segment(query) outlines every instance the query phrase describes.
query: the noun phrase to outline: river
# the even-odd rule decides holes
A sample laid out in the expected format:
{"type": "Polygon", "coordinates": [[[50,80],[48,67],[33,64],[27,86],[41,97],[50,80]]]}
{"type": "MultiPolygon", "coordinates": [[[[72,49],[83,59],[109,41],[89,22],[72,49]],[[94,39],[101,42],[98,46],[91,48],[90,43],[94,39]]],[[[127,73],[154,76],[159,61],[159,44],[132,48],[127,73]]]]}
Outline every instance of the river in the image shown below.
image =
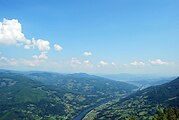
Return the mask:
{"type": "Polygon", "coordinates": [[[113,98],[109,98],[109,99],[104,100],[97,104],[89,107],[78,113],[79,114],[75,116],[72,120],[82,120],[89,112],[97,107],[99,107],[99,106],[108,102],[112,100],[113,100],[113,98]]]}

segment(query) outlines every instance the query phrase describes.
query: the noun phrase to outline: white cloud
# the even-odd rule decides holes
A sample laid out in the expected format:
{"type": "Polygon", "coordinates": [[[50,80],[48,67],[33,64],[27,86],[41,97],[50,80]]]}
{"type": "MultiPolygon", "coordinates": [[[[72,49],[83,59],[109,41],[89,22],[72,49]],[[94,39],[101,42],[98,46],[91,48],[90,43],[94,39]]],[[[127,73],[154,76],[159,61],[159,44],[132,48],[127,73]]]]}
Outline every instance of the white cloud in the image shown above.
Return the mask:
{"type": "Polygon", "coordinates": [[[47,52],[41,52],[41,54],[39,56],[35,55],[32,57],[35,59],[48,59],[47,52]]]}
{"type": "Polygon", "coordinates": [[[24,45],[24,49],[30,49],[31,48],[30,45],[24,45]]]}
{"type": "Polygon", "coordinates": [[[104,61],[100,61],[100,65],[104,66],[108,65],[108,63],[104,61]]]}
{"type": "Polygon", "coordinates": [[[33,47],[37,47],[40,51],[46,51],[50,50],[50,45],[49,41],[40,39],[36,40],[33,39],[32,41],[32,45],[33,47]]]}
{"type": "Polygon", "coordinates": [[[41,51],[46,51],[50,50],[50,42],[47,40],[38,39],[36,40],[34,39],[30,40],[26,38],[22,31],[22,26],[17,19],[7,20],[9,19],[3,19],[2,23],[1,21],[0,24],[0,44],[4,44],[9,45],[13,44],[19,46],[24,46],[25,49],[28,49],[33,48],[33,49],[37,48],[41,51]]]}
{"type": "Polygon", "coordinates": [[[92,56],[92,53],[90,52],[84,52],[83,55],[86,56],[92,56]]]}
{"type": "Polygon", "coordinates": [[[87,68],[94,68],[94,67],[93,63],[89,60],[84,60],[83,63],[84,63],[84,67],[87,68]]]}
{"type": "Polygon", "coordinates": [[[111,64],[114,66],[116,66],[116,63],[112,62],[111,64]]]}
{"type": "Polygon", "coordinates": [[[150,64],[157,65],[168,65],[170,63],[165,61],[164,61],[160,59],[155,59],[157,60],[149,60],[150,64]]]}
{"type": "Polygon", "coordinates": [[[79,59],[75,58],[72,58],[70,64],[71,62],[71,66],[74,67],[80,67],[78,66],[82,64],[79,59]]]}
{"type": "Polygon", "coordinates": [[[1,58],[0,56],[0,66],[7,66],[8,65],[12,66],[17,65],[17,61],[13,58],[7,58],[2,56],[1,58]]]}
{"type": "Polygon", "coordinates": [[[84,63],[85,64],[90,64],[90,61],[89,60],[85,60],[84,63]]]}
{"type": "Polygon", "coordinates": [[[19,60],[21,65],[33,67],[39,66],[42,62],[45,62],[43,60],[39,60],[39,59],[32,60],[22,59],[23,60],[19,60]]]}
{"type": "Polygon", "coordinates": [[[21,59],[9,58],[1,56],[0,59],[0,66],[16,66],[23,67],[27,66],[34,67],[38,66],[42,63],[45,62],[41,59],[33,59],[35,60],[21,59]]]}
{"type": "Polygon", "coordinates": [[[17,19],[7,20],[8,19],[3,19],[2,23],[1,21],[0,24],[0,44],[16,44],[20,42],[26,42],[26,39],[23,33],[22,34],[22,29],[21,25],[18,21],[17,19]]]}
{"type": "Polygon", "coordinates": [[[54,44],[54,49],[57,51],[61,51],[63,49],[60,45],[56,44],[54,44]]]}
{"type": "Polygon", "coordinates": [[[34,37],[29,43],[24,45],[24,49],[36,49],[36,47],[39,51],[44,52],[51,50],[50,49],[50,42],[46,40],[39,39],[35,40],[34,37]]]}
{"type": "MultiPolygon", "coordinates": [[[[40,39],[36,39],[32,38],[32,40],[27,39],[22,31],[22,26],[17,19],[13,19],[9,20],[4,18],[2,22],[0,22],[0,44],[6,45],[10,45],[23,46],[25,50],[26,49],[38,49],[40,51],[40,55],[35,55],[32,57],[36,59],[34,60],[20,60],[21,64],[22,63],[32,64],[29,66],[35,66],[40,63],[40,60],[47,59],[48,59],[47,53],[50,49],[50,42],[47,40],[40,39]]],[[[53,46],[55,50],[60,51],[63,49],[60,45],[56,44],[53,46]]],[[[5,63],[10,62],[10,59],[7,59],[5,63]]],[[[14,64],[11,59],[11,63],[9,63],[9,65],[14,64]]],[[[1,62],[3,59],[5,62],[5,58],[1,58],[1,62]]]]}
{"type": "Polygon", "coordinates": [[[140,61],[134,61],[130,63],[131,65],[136,66],[144,66],[146,64],[144,62],[140,61]]]}

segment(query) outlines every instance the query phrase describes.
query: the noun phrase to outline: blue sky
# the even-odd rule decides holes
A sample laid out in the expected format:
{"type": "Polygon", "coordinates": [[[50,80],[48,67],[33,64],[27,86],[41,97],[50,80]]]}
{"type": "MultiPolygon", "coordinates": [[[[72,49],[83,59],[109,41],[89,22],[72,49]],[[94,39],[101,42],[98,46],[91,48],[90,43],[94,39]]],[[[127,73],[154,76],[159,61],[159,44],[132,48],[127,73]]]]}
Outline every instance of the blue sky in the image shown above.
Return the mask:
{"type": "Polygon", "coordinates": [[[19,31],[25,36],[18,40],[16,35],[12,34],[5,34],[13,29],[1,30],[0,45],[0,68],[16,69],[23,70],[41,70],[63,72],[76,72],[99,73],[136,73],[177,75],[179,68],[179,47],[179,1],[175,0],[74,0],[45,0],[47,1],[37,0],[26,1],[20,0],[0,0],[0,21],[2,25],[5,25],[8,20],[9,29],[10,28],[17,23],[23,28],[19,31]],[[38,47],[42,45],[45,45],[41,47],[50,47],[50,49],[43,49],[38,47]],[[60,49],[54,48],[55,43],[60,49]],[[32,44],[32,37],[34,41],[32,44]]]}

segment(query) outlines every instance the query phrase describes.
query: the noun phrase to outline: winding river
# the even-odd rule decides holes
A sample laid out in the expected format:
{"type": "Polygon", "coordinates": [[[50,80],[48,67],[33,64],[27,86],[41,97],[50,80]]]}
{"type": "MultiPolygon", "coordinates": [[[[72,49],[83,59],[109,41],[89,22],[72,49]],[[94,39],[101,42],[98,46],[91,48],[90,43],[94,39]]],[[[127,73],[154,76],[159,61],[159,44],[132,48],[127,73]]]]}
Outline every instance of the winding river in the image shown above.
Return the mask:
{"type": "Polygon", "coordinates": [[[108,102],[112,100],[113,100],[113,98],[109,98],[109,99],[104,100],[97,104],[89,107],[82,111],[78,113],[79,114],[75,116],[72,120],[81,120],[91,111],[97,107],[99,107],[99,106],[108,102]]]}

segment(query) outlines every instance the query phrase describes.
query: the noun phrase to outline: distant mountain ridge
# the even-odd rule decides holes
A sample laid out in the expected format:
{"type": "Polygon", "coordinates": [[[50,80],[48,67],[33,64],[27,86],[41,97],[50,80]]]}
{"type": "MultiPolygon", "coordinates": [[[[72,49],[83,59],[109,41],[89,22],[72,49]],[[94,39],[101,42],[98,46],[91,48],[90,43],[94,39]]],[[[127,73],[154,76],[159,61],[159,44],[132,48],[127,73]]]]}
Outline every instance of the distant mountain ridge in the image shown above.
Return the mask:
{"type": "Polygon", "coordinates": [[[132,84],[139,87],[140,90],[147,88],[147,87],[159,85],[169,82],[176,78],[176,76],[164,76],[163,78],[163,76],[148,74],[132,74],[122,73],[120,74],[116,74],[102,75],[105,77],[109,79],[112,79],[118,81],[122,81],[127,83],[132,84]]]}
{"type": "MultiPolygon", "coordinates": [[[[31,73],[27,75],[27,76],[42,82],[43,83],[49,85],[53,85],[63,87],[63,86],[60,85],[63,85],[70,83],[73,83],[77,85],[75,86],[71,86],[73,90],[73,92],[79,92],[77,91],[83,92],[81,91],[86,92],[87,95],[88,93],[88,91],[85,91],[85,86],[93,86],[95,90],[96,89],[100,89],[103,90],[107,89],[111,91],[116,90],[120,91],[123,90],[127,92],[130,92],[130,89],[138,88],[133,85],[123,82],[116,81],[112,80],[106,78],[93,75],[91,75],[84,73],[65,74],[51,73],[31,73]],[[73,89],[73,88],[73,87],[77,88],[79,89],[73,89]],[[49,83],[49,79],[51,79],[50,81],[49,83]]],[[[66,88],[68,88],[69,87],[64,87],[66,88]]]]}

